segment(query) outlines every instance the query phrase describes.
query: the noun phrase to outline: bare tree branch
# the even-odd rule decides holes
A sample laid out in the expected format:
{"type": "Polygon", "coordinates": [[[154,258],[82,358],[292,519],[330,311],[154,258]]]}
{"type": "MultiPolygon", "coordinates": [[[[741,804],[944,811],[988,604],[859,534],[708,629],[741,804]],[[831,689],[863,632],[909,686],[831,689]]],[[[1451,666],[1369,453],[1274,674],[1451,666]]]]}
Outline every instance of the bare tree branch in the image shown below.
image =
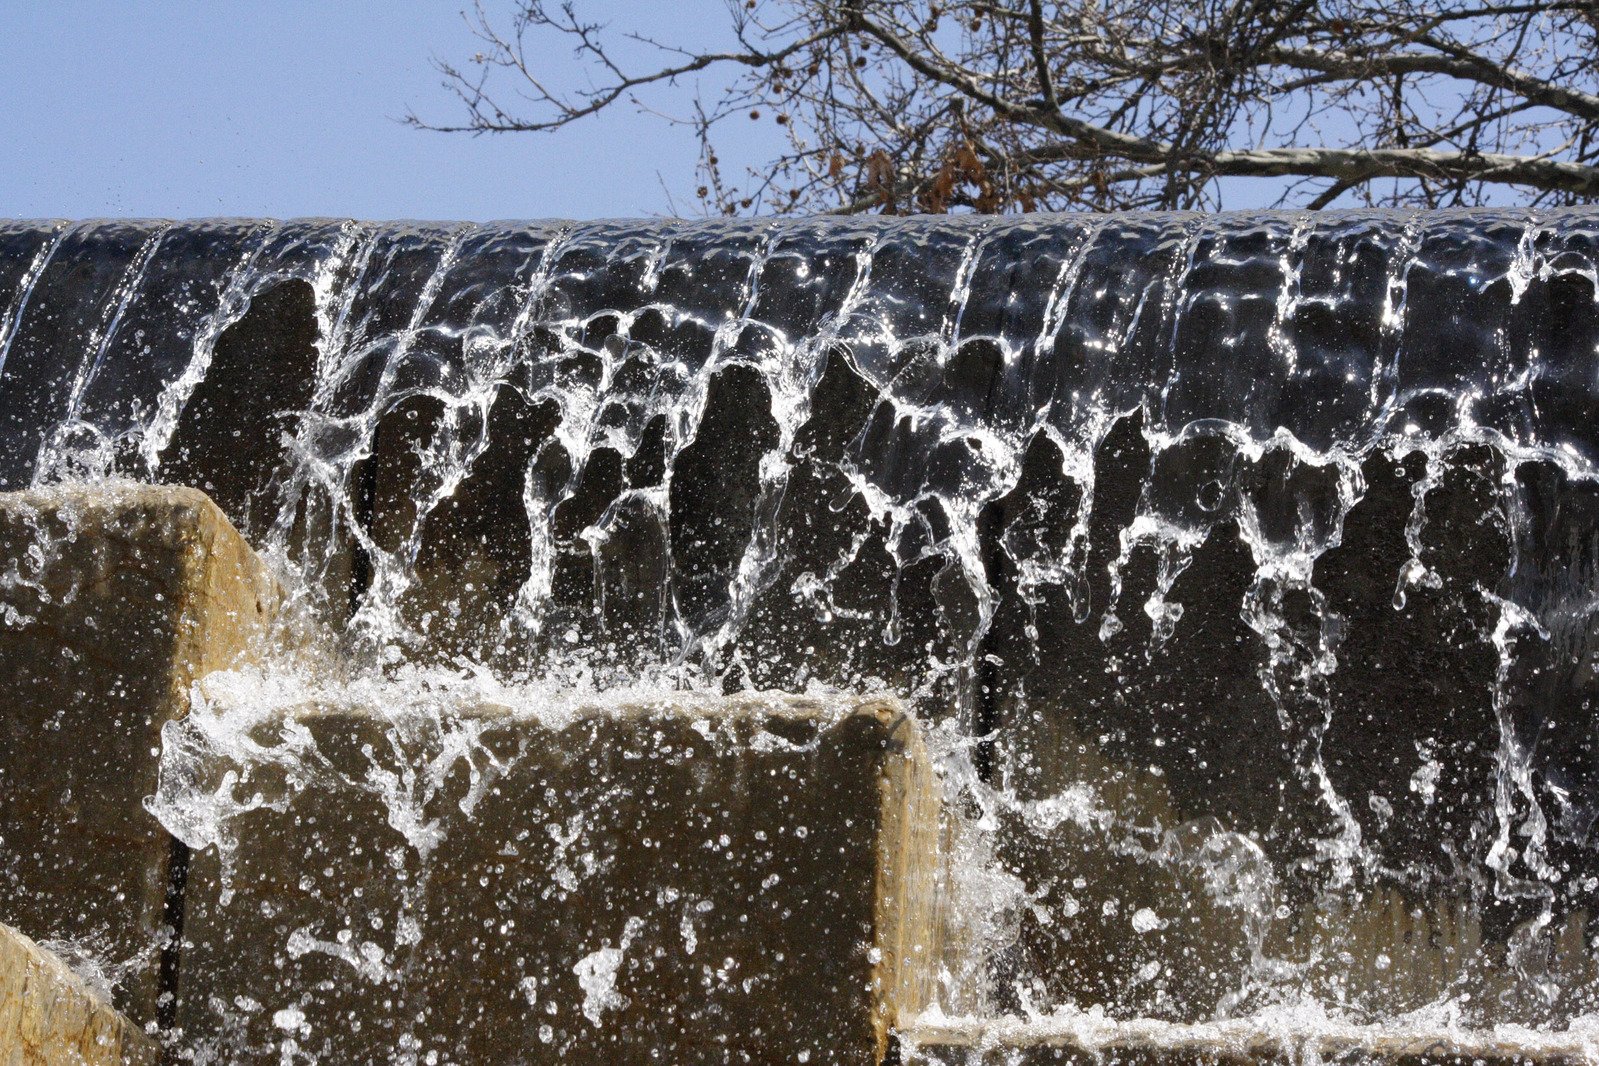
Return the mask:
{"type": "Polygon", "coordinates": [[[1442,74],[1465,81],[1474,81],[1516,92],[1528,102],[1554,108],[1584,119],[1599,121],[1599,96],[1542,81],[1522,71],[1499,67],[1489,61],[1469,54],[1400,54],[1381,56],[1355,56],[1339,52],[1316,52],[1307,50],[1277,49],[1272,52],[1270,59],[1286,66],[1319,71],[1343,80],[1421,73],[1442,74]]]}
{"type": "Polygon", "coordinates": [[[1081,208],[1220,207],[1241,182],[1266,182],[1282,204],[1319,209],[1340,202],[1436,206],[1521,200],[1529,204],[1573,203],[1599,197],[1599,18],[1590,0],[1552,0],[1452,5],[1395,0],[729,0],[726,46],[699,49],[630,32],[613,39],[606,28],[579,18],[576,0],[503,0],[506,13],[492,18],[480,0],[467,19],[482,48],[469,65],[435,64],[465,113],[457,122],[408,119],[421,128],[472,133],[552,132],[624,104],[687,126],[701,145],[696,200],[705,212],[1016,211],[1081,208]],[[776,122],[788,146],[766,156],[727,162],[717,147],[733,122],[776,122]],[[575,51],[576,65],[552,59],[563,40],[575,51]],[[651,102],[674,94],[691,102],[687,110],[651,102]]]}

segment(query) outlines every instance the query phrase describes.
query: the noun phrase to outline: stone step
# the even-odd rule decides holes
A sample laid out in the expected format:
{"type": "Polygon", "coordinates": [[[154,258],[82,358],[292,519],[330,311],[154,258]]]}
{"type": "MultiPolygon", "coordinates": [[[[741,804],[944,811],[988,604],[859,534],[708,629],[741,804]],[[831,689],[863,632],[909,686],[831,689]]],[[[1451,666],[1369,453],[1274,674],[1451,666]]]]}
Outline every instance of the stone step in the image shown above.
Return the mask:
{"type": "Polygon", "coordinates": [[[0,494],[0,839],[0,919],[41,940],[73,942],[113,970],[116,1005],[142,1025],[157,1020],[163,928],[170,917],[173,841],[142,804],[155,791],[161,728],[186,713],[191,682],[250,653],[278,607],[279,590],[256,555],[205,495],[193,489],[131,486],[0,494]]]}
{"type": "Polygon", "coordinates": [[[161,1051],[156,1041],[118,1012],[68,968],[63,961],[11,927],[0,925],[0,1066],[157,1066],[161,1051]]]}
{"type": "Polygon", "coordinates": [[[914,723],[890,700],[776,698],[749,700],[670,698],[619,708],[540,713],[484,704],[438,709],[408,716],[401,693],[390,705],[297,707],[249,729],[254,752],[292,738],[294,759],[213,760],[204,791],[235,774],[237,795],[255,804],[226,827],[235,849],[196,851],[188,879],[179,1020],[184,1044],[212,1061],[273,1062],[293,1052],[328,1062],[420,1061],[446,1063],[800,1062],[877,1065],[898,1019],[927,1005],[933,974],[937,787],[914,723]]]}
{"type": "Polygon", "coordinates": [[[149,814],[163,733],[230,710],[224,697],[193,709],[196,692],[220,692],[266,640],[282,596],[263,564],[200,492],[130,486],[0,495],[0,728],[9,742],[0,749],[0,917],[102,963],[135,1020],[165,1025],[182,1060],[273,1063],[298,1053],[347,1062],[881,1061],[898,1019],[927,1005],[937,945],[932,867],[937,850],[937,786],[915,724],[891,699],[710,699],[676,695],[610,708],[513,708],[485,701],[407,716],[408,689],[381,703],[282,705],[251,725],[254,743],[295,730],[301,762],[239,767],[220,754],[196,767],[196,789],[220,787],[204,775],[248,769],[237,784],[257,806],[228,824],[237,846],[188,854],[149,814]],[[425,798],[405,790],[421,778],[425,798]]]}
{"type": "Polygon", "coordinates": [[[1355,1025],[1287,1014],[1279,1017],[1188,1024],[1152,1019],[1116,1021],[1097,1014],[1076,1014],[1026,1019],[945,1019],[911,1024],[901,1036],[902,1066],[1051,1066],[1062,1063],[1086,1066],[1245,1066],[1328,1062],[1424,1066],[1580,1066],[1599,1060],[1599,1034],[1580,1031],[1549,1033],[1514,1027],[1474,1030],[1422,1023],[1403,1025],[1355,1025]]]}

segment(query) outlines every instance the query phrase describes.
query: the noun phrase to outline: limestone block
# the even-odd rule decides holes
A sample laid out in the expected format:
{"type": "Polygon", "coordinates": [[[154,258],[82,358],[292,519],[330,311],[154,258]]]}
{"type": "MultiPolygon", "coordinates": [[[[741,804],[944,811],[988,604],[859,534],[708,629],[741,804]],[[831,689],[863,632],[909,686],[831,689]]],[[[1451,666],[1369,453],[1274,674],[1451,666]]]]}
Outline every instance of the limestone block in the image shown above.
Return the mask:
{"type": "Polygon", "coordinates": [[[59,959],[13,929],[0,924],[0,1066],[157,1066],[160,1049],[155,1041],[92,991],[59,959]]]}
{"type": "Polygon", "coordinates": [[[257,557],[203,493],[183,488],[120,486],[0,494],[0,817],[0,918],[38,939],[66,942],[100,961],[116,988],[116,1005],[142,1024],[156,1018],[159,961],[172,850],[170,838],[142,804],[155,789],[161,726],[186,711],[192,681],[233,661],[254,642],[276,609],[279,592],[257,557]]]}
{"type": "Polygon", "coordinates": [[[430,721],[407,721],[364,707],[302,708],[250,733],[254,745],[292,734],[303,757],[277,765],[215,766],[261,804],[235,818],[227,863],[217,849],[197,851],[189,874],[179,1018],[185,1045],[216,1062],[274,1062],[293,1053],[328,1061],[473,1063],[790,1062],[878,1064],[894,1024],[928,1002],[936,952],[932,878],[937,849],[937,787],[914,723],[888,701],[782,699],[700,703],[685,697],[680,703],[577,712],[551,722],[493,706],[464,707],[430,721]]]}
{"type": "Polygon", "coordinates": [[[1118,1022],[1095,1013],[1054,1017],[974,1019],[941,1019],[934,1025],[910,1028],[901,1044],[904,1066],[1255,1066],[1286,1066],[1307,1062],[1343,1062],[1390,1066],[1573,1066],[1594,1061],[1596,1049],[1591,1034],[1583,1032],[1545,1032],[1515,1027],[1498,1030],[1474,1030],[1419,1022],[1381,1027],[1284,1016],[1264,1023],[1247,1019],[1191,1024],[1146,1019],[1118,1022]]]}

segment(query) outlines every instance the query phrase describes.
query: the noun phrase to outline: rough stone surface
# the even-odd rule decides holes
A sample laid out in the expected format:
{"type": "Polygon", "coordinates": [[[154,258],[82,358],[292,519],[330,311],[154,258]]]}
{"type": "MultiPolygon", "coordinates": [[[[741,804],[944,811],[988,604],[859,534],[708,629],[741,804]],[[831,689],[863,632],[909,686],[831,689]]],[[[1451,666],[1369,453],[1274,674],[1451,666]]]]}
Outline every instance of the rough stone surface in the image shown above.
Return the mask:
{"type": "Polygon", "coordinates": [[[185,712],[193,680],[235,661],[273,615],[279,592],[260,561],[206,496],[192,489],[130,486],[0,494],[0,796],[0,918],[41,941],[63,942],[100,961],[115,986],[115,1004],[142,1025],[156,1019],[163,926],[173,852],[170,838],[142,804],[155,789],[161,726],[185,712]]]}
{"type": "Polygon", "coordinates": [[[0,1066],[156,1066],[160,1051],[155,1041],[92,991],[60,960],[15,930],[0,924],[0,1066]]]}
{"type": "MultiPolygon", "coordinates": [[[[878,1063],[895,1022],[926,1005],[935,968],[932,868],[937,856],[937,797],[933,775],[912,721],[883,701],[690,702],[576,713],[560,721],[533,720],[490,706],[469,708],[433,732],[379,727],[370,710],[317,708],[294,712],[277,725],[315,742],[314,771],[255,772],[243,787],[265,800],[233,827],[238,845],[225,867],[215,848],[195,853],[188,888],[179,1019],[183,1044],[215,1061],[268,1063],[299,1054],[326,1062],[751,1062],[878,1063]]],[[[263,725],[251,737],[270,743],[272,729],[263,725]]]]}
{"type": "Polygon", "coordinates": [[[971,1021],[955,1020],[908,1033],[902,1046],[903,1066],[1263,1066],[1287,1066],[1308,1062],[1340,1062],[1388,1066],[1576,1066],[1594,1061],[1593,1040],[1580,1034],[1478,1031],[1445,1026],[1430,1029],[1425,1024],[1379,1028],[1333,1023],[1298,1028],[1286,1017],[1274,1025],[1241,1020],[1194,1024],[1168,1023],[1148,1019],[1120,1024],[1099,1016],[1080,1015],[1064,1023],[1055,1019],[971,1021]]]}

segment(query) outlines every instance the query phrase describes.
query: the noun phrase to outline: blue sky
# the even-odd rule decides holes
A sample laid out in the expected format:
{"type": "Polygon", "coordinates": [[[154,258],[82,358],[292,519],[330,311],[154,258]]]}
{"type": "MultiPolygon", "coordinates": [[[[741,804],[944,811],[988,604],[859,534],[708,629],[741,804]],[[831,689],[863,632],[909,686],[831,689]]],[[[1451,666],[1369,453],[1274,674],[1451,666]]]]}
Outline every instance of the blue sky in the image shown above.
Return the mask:
{"type": "MultiPolygon", "coordinates": [[[[476,137],[411,130],[398,120],[410,109],[439,122],[462,116],[429,61],[434,55],[463,62],[479,48],[460,12],[471,0],[0,0],[0,217],[301,215],[478,220],[553,217],[589,218],[673,214],[668,188],[685,214],[693,211],[695,144],[687,133],[625,106],[552,135],[476,137]]],[[[637,30],[704,49],[726,43],[726,0],[579,0],[580,13],[621,30],[637,30]]],[[[777,128],[736,122],[724,126],[717,145],[725,160],[759,161],[777,128]]],[[[1281,186],[1277,180],[1230,179],[1228,207],[1269,205],[1281,186]]],[[[563,44],[546,56],[543,68],[572,81],[584,71],[563,44]]],[[[484,0],[491,14],[507,15],[515,0],[484,0]]],[[[687,91],[650,101],[665,108],[686,103],[687,91]]]]}
{"type": "MultiPolygon", "coordinates": [[[[460,15],[464,0],[0,0],[0,217],[299,215],[459,219],[632,216],[669,213],[662,178],[678,194],[691,189],[695,147],[684,135],[627,109],[550,136],[469,137],[416,131],[398,123],[408,107],[438,120],[458,117],[428,60],[434,55],[463,60],[477,47],[460,15]]],[[[584,0],[596,15],[708,40],[726,23],[722,0],[584,0]]],[[[491,10],[509,11],[509,0],[487,0],[491,10]]],[[[561,51],[551,61],[575,70],[561,51]]]]}

